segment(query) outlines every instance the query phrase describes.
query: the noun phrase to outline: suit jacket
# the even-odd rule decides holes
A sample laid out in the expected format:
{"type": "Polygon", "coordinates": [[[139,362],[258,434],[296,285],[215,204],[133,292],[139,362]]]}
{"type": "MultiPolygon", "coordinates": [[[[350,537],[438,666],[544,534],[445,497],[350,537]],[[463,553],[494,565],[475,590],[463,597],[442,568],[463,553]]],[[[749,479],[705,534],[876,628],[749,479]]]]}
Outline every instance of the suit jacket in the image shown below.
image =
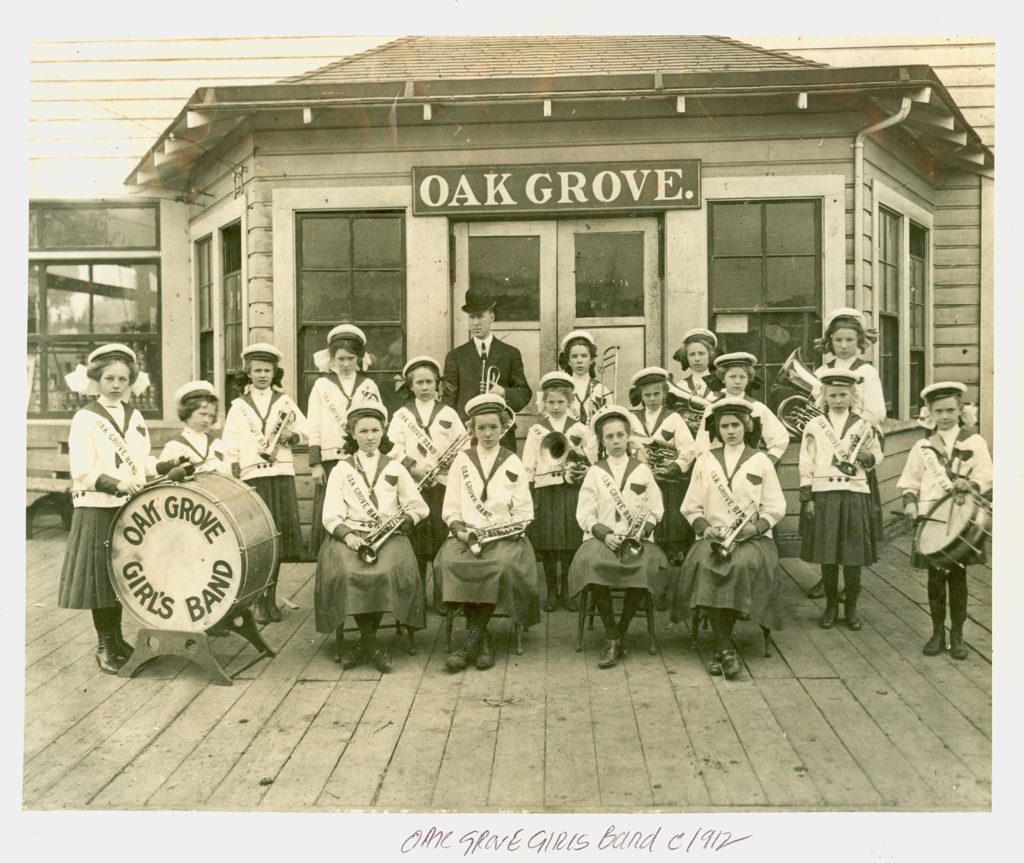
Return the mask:
{"type": "MultiPolygon", "coordinates": [[[[470,399],[480,394],[480,383],[482,372],[482,364],[474,341],[471,340],[452,349],[446,356],[442,384],[444,402],[456,409],[461,419],[466,420],[465,405],[470,399]]],[[[532,397],[532,389],[527,381],[521,354],[517,348],[494,337],[488,355],[488,365],[496,367],[499,371],[498,384],[505,389],[504,400],[515,413],[526,407],[532,397]]],[[[516,452],[514,432],[510,430],[502,440],[503,445],[516,452]],[[505,442],[511,438],[511,447],[505,442]]]]}

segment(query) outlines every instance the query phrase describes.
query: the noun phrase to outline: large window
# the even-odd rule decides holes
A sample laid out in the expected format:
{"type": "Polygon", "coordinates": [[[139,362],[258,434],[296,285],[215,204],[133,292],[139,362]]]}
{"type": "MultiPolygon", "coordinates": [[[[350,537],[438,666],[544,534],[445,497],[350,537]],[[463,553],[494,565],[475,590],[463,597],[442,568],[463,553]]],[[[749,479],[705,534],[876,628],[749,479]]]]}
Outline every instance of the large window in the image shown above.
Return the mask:
{"type": "Polygon", "coordinates": [[[892,212],[879,208],[879,283],[877,290],[879,344],[878,353],[878,370],[885,398],[887,415],[893,417],[898,413],[899,397],[899,321],[900,299],[900,217],[892,212]]]}
{"type": "Polygon", "coordinates": [[[199,377],[216,386],[215,371],[215,351],[213,301],[212,238],[207,237],[195,243],[195,276],[197,289],[199,365],[199,377]]]}
{"type": "Polygon", "coordinates": [[[327,333],[340,322],[352,322],[366,332],[372,363],[369,374],[376,382],[389,409],[396,407],[392,380],[405,363],[405,280],[404,213],[334,213],[316,212],[296,214],[298,352],[301,365],[300,404],[305,405],[317,373],[312,356],[326,345],[327,333]]]}
{"type": "Polygon", "coordinates": [[[242,246],[240,221],[221,229],[221,266],[223,355],[226,378],[223,390],[226,405],[242,394],[234,373],[241,369],[241,353],[243,345],[242,296],[242,246]]]}
{"type": "Polygon", "coordinates": [[[909,229],[909,308],[910,312],[909,367],[910,378],[909,389],[911,414],[916,416],[921,406],[920,391],[925,386],[926,352],[927,255],[927,230],[911,222],[909,229]]]}
{"type": "Polygon", "coordinates": [[[817,365],[812,341],[820,334],[822,283],[821,209],[819,200],[754,200],[738,202],[714,202],[709,204],[709,320],[720,341],[719,352],[748,351],[759,359],[758,373],[767,384],[756,396],[776,407],[770,388],[782,364],[793,350],[800,346],[805,363],[817,365]]]}
{"type": "Polygon", "coordinates": [[[158,258],[134,253],[127,257],[117,257],[124,250],[157,247],[157,206],[57,205],[41,204],[31,205],[27,337],[28,415],[36,417],[68,417],[87,400],[70,391],[63,377],[85,361],[92,349],[109,342],[122,342],[133,348],[152,385],[135,403],[146,416],[160,416],[160,268],[158,258]],[[47,257],[59,249],[61,258],[47,257]]]}

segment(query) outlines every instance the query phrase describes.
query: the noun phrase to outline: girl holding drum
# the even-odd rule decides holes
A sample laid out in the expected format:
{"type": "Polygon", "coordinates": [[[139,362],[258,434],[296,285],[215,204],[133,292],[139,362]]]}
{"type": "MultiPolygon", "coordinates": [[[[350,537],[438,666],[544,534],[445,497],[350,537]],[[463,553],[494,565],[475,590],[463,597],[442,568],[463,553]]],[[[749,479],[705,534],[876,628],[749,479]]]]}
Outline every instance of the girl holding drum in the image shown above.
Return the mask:
{"type": "Polygon", "coordinates": [[[348,437],[344,446],[346,456],[338,461],[328,478],[323,510],[323,526],[328,535],[320,549],[315,578],[315,615],[317,632],[335,633],[335,659],[347,670],[369,661],[383,674],[391,670],[391,653],[376,644],[376,634],[385,611],[392,613],[400,626],[418,630],[425,627],[424,599],[413,548],[405,534],[430,513],[410,473],[397,461],[384,453],[392,448],[384,432],[388,410],[378,401],[352,401],[347,416],[348,437]],[[347,657],[342,657],[343,627],[346,616],[353,615],[360,632],[360,641],[347,657]],[[376,546],[371,554],[366,550],[369,545],[376,546]]]}
{"type": "Polygon", "coordinates": [[[121,632],[122,608],[110,583],[105,545],[112,520],[128,496],[143,490],[147,477],[165,473],[181,464],[179,459],[158,463],[150,456],[151,446],[147,425],[140,412],[127,402],[131,395],[140,395],[148,386],[148,377],[140,371],[135,353],[126,345],[115,343],[100,347],[89,353],[87,366],[79,365],[66,379],[71,389],[81,395],[97,396],[74,414],[69,435],[69,456],[74,510],[60,577],[58,604],[61,608],[91,610],[98,641],[95,657],[101,672],[115,674],[133,653],[121,632]]]}
{"type": "Polygon", "coordinates": [[[323,374],[314,382],[308,401],[309,450],[308,459],[314,484],[314,499],[309,551],[311,557],[316,558],[325,535],[322,524],[323,505],[327,480],[334,466],[342,456],[346,433],[346,420],[349,407],[353,400],[381,400],[377,385],[362,373],[366,355],[366,336],[361,329],[351,324],[340,324],[330,331],[327,338],[328,346],[314,355],[314,364],[323,374]]]}
{"type": "Polygon", "coordinates": [[[226,418],[223,440],[225,453],[232,466],[232,473],[255,489],[270,511],[280,535],[278,565],[272,573],[265,589],[252,608],[254,618],[259,625],[283,620],[276,602],[276,593],[281,561],[300,561],[303,551],[296,492],[292,447],[299,442],[307,427],[305,418],[295,402],[278,387],[284,374],[280,366],[282,354],[273,344],[255,343],[242,350],[243,370],[249,381],[242,396],[233,401],[226,418]]]}
{"type": "Polygon", "coordinates": [[[574,330],[567,334],[561,341],[558,362],[560,368],[571,376],[573,391],[568,410],[569,416],[586,426],[596,410],[605,404],[610,394],[609,390],[596,379],[596,368],[597,346],[595,339],[588,331],[574,330]]]}
{"type": "MultiPolygon", "coordinates": [[[[440,401],[441,368],[430,356],[419,356],[408,360],[403,369],[404,383],[401,388],[410,396],[392,418],[388,430],[388,436],[395,446],[391,457],[401,462],[419,485],[421,494],[430,509],[429,517],[417,525],[412,537],[422,584],[425,592],[427,568],[445,541],[448,529],[441,516],[450,463],[456,454],[468,446],[469,439],[462,421],[454,409],[440,401]]],[[[435,570],[433,581],[433,606],[438,615],[443,615],[440,578],[435,570]]]]}
{"type": "Polygon", "coordinates": [[[763,452],[751,448],[745,441],[753,427],[751,403],[743,397],[724,397],[709,407],[709,436],[723,444],[698,456],[682,510],[698,538],[685,560],[671,595],[671,619],[675,622],[690,618],[690,610],[700,608],[706,612],[714,633],[716,652],[708,672],[732,679],[740,674],[741,668],[731,636],[736,620],[743,615],[770,629],[777,623],[780,574],[778,554],[770,531],[786,515],[785,499],[771,459],[763,452]]]}
{"type": "Polygon", "coordinates": [[[534,551],[524,532],[534,514],[526,471],[517,454],[499,445],[513,415],[501,396],[485,392],[466,403],[469,432],[478,440],[477,446],[457,454],[450,468],[442,515],[452,534],[436,557],[435,570],[441,574],[444,603],[462,603],[467,623],[463,644],[446,659],[447,671],[457,673],[473,663],[480,671],[493,667],[495,659],[487,625],[494,612],[509,616],[515,625],[525,629],[540,621],[537,592],[537,577],[534,551]]]}
{"type": "MultiPolygon", "coordinates": [[[[903,491],[904,512],[911,520],[926,515],[930,506],[950,494],[954,502],[968,494],[985,495],[991,492],[993,477],[992,462],[986,442],[975,430],[961,427],[962,400],[967,386],[954,381],[932,383],[921,391],[921,397],[927,406],[936,430],[929,436],[917,441],[910,451],[897,487],[903,491]]],[[[966,565],[985,562],[984,549],[968,554],[958,562],[940,566],[915,553],[912,561],[913,567],[928,570],[928,600],[934,631],[924,646],[923,653],[928,656],[937,655],[945,649],[945,627],[947,588],[950,614],[950,655],[957,660],[967,659],[968,651],[963,642],[963,625],[967,616],[967,596],[966,565]]]]}
{"type": "Polygon", "coordinates": [[[663,594],[667,577],[668,561],[663,551],[649,539],[664,513],[661,493],[649,466],[628,454],[632,416],[625,408],[609,405],[597,412],[592,419],[593,431],[599,442],[598,461],[587,472],[580,489],[576,518],[585,538],[573,559],[569,573],[569,594],[576,597],[586,587],[591,592],[607,638],[606,647],[598,664],[599,668],[611,668],[624,656],[624,641],[630,624],[648,592],[657,597],[663,594]],[[625,589],[621,617],[615,621],[611,588],[625,589]]]}
{"type": "Polygon", "coordinates": [[[160,455],[161,461],[185,458],[193,471],[197,473],[212,472],[231,474],[230,464],[226,461],[220,438],[211,432],[217,417],[218,399],[212,385],[203,379],[187,383],[178,389],[175,395],[178,417],[185,424],[179,434],[166,443],[160,455]]]}

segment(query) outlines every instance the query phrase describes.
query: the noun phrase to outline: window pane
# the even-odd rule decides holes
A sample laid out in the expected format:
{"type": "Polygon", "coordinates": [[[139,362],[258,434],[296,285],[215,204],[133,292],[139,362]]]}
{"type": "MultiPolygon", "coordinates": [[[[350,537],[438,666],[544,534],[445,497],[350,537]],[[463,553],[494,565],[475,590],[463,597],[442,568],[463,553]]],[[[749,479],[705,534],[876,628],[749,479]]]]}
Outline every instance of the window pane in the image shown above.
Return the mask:
{"type": "Polygon", "coordinates": [[[37,249],[39,245],[38,227],[39,217],[38,211],[35,207],[30,207],[29,220],[29,250],[37,249]]]}
{"type": "Polygon", "coordinates": [[[46,297],[47,307],[47,330],[49,334],[62,334],[87,333],[91,332],[90,315],[90,298],[89,267],[85,265],[51,265],[46,267],[47,287],[46,297]]]}
{"type": "Polygon", "coordinates": [[[539,321],[540,238],[536,236],[512,236],[508,237],[469,237],[469,284],[474,290],[486,292],[497,299],[496,316],[501,321],[539,321]]]}
{"type": "Polygon", "coordinates": [[[27,378],[29,385],[28,405],[27,409],[29,413],[36,413],[42,410],[41,395],[41,385],[42,363],[37,346],[30,345],[27,354],[27,378]]]}
{"type": "Polygon", "coordinates": [[[813,255],[816,251],[816,203],[809,201],[797,202],[771,203],[765,204],[766,216],[766,254],[771,255],[789,254],[798,255],[813,255]]]}
{"type": "Polygon", "coordinates": [[[767,305],[778,307],[802,307],[815,305],[817,294],[817,259],[810,257],[781,257],[767,259],[767,305]]]}
{"type": "Polygon", "coordinates": [[[375,326],[363,328],[367,338],[367,352],[372,356],[371,371],[401,371],[405,361],[404,350],[404,335],[400,327],[383,327],[375,326]]]}
{"type": "Polygon", "coordinates": [[[724,256],[758,255],[762,254],[761,231],[761,206],[758,202],[733,204],[712,204],[712,246],[715,257],[724,256]]]}
{"type": "Polygon", "coordinates": [[[40,297],[39,285],[40,275],[40,265],[30,263],[28,273],[28,300],[27,309],[28,315],[27,330],[28,334],[35,334],[39,332],[40,307],[39,309],[40,297]]]}
{"type": "Polygon", "coordinates": [[[350,289],[348,272],[325,271],[301,273],[301,316],[304,321],[328,321],[349,318],[350,303],[349,299],[350,289]]]}
{"type": "Polygon", "coordinates": [[[242,255],[241,232],[240,224],[236,223],[223,228],[221,233],[222,239],[222,273],[226,275],[241,270],[242,255]]]}
{"type": "Polygon", "coordinates": [[[909,230],[909,254],[913,257],[922,259],[926,256],[927,242],[927,231],[923,228],[915,224],[911,223],[909,230]]]}
{"type": "Polygon", "coordinates": [[[402,287],[404,280],[401,272],[365,272],[355,271],[352,276],[353,286],[352,315],[355,320],[399,320],[401,316],[402,287]]]}
{"type": "Polygon", "coordinates": [[[336,268],[348,269],[349,265],[350,231],[350,219],[343,217],[312,217],[306,216],[300,218],[301,240],[301,267],[305,269],[336,268]]]}
{"type": "Polygon", "coordinates": [[[42,208],[41,235],[41,247],[49,249],[134,248],[159,248],[156,228],[157,212],[155,207],[66,207],[42,208]]]}
{"type": "Polygon", "coordinates": [[[714,309],[719,310],[754,308],[761,306],[761,277],[762,261],[760,257],[752,259],[715,259],[712,263],[712,296],[714,309]]]}
{"type": "Polygon", "coordinates": [[[602,233],[575,233],[575,281],[577,317],[607,317],[644,316],[644,235],[640,232],[602,233]]]}
{"type": "Polygon", "coordinates": [[[103,264],[93,266],[93,332],[133,333],[156,332],[158,305],[156,265],[117,265],[103,264]]]}
{"type": "Polygon", "coordinates": [[[402,264],[402,225],[399,217],[391,218],[353,219],[353,266],[359,268],[399,268],[402,264]]]}
{"type": "Polygon", "coordinates": [[[216,385],[214,365],[214,353],[213,332],[207,332],[199,335],[199,377],[204,380],[212,384],[216,385]]]}

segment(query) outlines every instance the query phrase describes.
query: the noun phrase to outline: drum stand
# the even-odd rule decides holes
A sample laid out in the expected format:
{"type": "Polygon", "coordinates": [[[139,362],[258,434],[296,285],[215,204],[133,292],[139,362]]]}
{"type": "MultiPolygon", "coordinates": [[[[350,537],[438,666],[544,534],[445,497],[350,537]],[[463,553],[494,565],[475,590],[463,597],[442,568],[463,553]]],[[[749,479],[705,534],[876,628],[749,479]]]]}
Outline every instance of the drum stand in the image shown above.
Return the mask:
{"type": "Polygon", "coordinates": [[[215,625],[219,629],[235,632],[251,644],[260,653],[257,657],[230,675],[226,673],[210,647],[210,637],[207,632],[192,632],[143,628],[139,630],[132,656],[119,671],[121,677],[134,677],[145,664],[161,656],[180,656],[208,670],[216,684],[230,686],[234,677],[251,667],[262,659],[275,656],[275,652],[264,641],[249,608],[245,607],[215,625]]]}

